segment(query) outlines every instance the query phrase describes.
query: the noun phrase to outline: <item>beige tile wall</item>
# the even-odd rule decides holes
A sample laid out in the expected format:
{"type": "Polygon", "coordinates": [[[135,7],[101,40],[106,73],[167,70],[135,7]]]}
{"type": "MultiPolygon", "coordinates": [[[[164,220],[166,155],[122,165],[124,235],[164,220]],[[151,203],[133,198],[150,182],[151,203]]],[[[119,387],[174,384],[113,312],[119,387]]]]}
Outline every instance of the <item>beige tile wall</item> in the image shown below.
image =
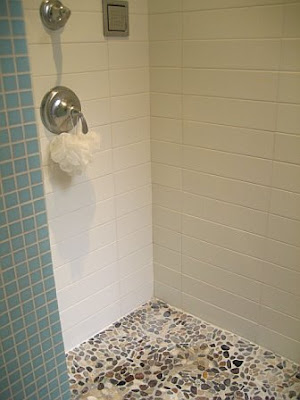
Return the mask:
{"type": "Polygon", "coordinates": [[[129,0],[131,38],[106,40],[103,35],[101,0],[63,0],[72,9],[72,15],[63,32],[50,34],[43,29],[39,16],[40,0],[24,0],[27,33],[32,70],[35,102],[39,127],[50,232],[56,284],[65,345],[67,350],[88,338],[151,297],[153,282],[152,251],[152,206],[150,154],[149,54],[147,0],[129,0]],[[91,129],[101,136],[101,151],[96,153],[93,161],[84,175],[70,179],[49,163],[48,150],[49,141],[54,137],[40,123],[39,108],[42,97],[49,89],[58,84],[68,86],[77,93],[82,102],[83,110],[91,129]]]}
{"type": "Polygon", "coordinates": [[[155,290],[157,296],[185,310],[224,328],[235,332],[296,361],[300,361],[300,96],[300,1],[275,0],[149,0],[151,107],[155,290]]]}

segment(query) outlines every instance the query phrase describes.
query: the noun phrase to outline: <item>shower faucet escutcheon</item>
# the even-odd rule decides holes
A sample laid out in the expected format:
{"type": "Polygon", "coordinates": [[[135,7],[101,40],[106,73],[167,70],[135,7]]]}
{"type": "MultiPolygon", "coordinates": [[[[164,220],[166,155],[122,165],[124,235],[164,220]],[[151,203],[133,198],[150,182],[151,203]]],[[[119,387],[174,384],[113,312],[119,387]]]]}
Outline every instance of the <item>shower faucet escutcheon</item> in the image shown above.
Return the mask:
{"type": "Polygon", "coordinates": [[[40,7],[40,13],[41,19],[45,27],[51,30],[57,30],[63,28],[71,15],[71,10],[65,6],[58,0],[43,0],[40,7]]]}
{"type": "Polygon", "coordinates": [[[40,112],[41,118],[44,125],[49,131],[56,134],[60,134],[64,132],[70,132],[77,124],[79,120],[81,121],[82,131],[84,134],[88,133],[88,124],[81,110],[81,104],[79,99],[75,93],[69,88],[62,86],[56,86],[46,93],[41,103],[40,112]]]}

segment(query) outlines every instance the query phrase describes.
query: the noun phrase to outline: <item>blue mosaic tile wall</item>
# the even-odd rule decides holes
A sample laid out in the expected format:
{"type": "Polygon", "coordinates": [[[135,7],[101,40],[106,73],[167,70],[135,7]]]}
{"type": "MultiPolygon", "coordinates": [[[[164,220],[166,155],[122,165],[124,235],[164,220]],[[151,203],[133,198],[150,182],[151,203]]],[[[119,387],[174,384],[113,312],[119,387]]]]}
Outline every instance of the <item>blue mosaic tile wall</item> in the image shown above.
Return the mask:
{"type": "Polygon", "coordinates": [[[0,0],[0,172],[1,176],[0,199],[0,376],[0,400],[66,400],[70,398],[70,394],[53,273],[48,232],[37,131],[35,121],[29,64],[21,0],[0,0]]]}

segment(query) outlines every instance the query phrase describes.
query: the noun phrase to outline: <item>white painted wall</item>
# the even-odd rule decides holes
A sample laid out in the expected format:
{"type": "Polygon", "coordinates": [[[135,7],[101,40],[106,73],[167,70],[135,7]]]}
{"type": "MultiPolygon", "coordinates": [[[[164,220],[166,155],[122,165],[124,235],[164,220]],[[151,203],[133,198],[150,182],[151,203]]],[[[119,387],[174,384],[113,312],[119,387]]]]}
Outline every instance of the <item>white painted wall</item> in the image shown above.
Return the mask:
{"type": "Polygon", "coordinates": [[[58,299],[66,351],[85,340],[148,299],[152,296],[152,225],[150,152],[148,24],[147,0],[130,0],[130,39],[108,39],[103,38],[101,0],[90,0],[86,1],[64,0],[65,4],[72,9],[72,15],[62,34],[50,34],[44,30],[39,17],[39,0],[24,0],[27,34],[32,70],[35,102],[43,162],[43,167],[53,260],[58,299]],[[84,175],[71,179],[49,162],[48,145],[53,135],[45,130],[40,121],[39,110],[41,99],[48,90],[58,84],[67,86],[76,92],[82,102],[83,111],[91,128],[101,137],[101,151],[97,152],[92,163],[84,175]]]}
{"type": "Polygon", "coordinates": [[[274,0],[149,0],[150,22],[151,116],[155,282],[155,294],[166,301],[215,324],[237,333],[296,361],[300,361],[300,97],[300,1],[274,0]]]}

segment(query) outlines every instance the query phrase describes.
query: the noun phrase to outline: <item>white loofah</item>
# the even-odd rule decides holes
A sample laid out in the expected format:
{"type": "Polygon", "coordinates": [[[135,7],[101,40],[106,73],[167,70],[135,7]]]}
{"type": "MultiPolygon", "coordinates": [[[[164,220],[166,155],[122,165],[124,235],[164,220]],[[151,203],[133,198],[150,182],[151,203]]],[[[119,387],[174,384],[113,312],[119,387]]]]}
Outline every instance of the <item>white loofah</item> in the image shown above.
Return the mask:
{"type": "Polygon", "coordinates": [[[94,153],[99,147],[99,140],[95,132],[89,132],[88,134],[84,134],[77,132],[79,133],[62,133],[58,136],[54,138],[50,144],[50,156],[53,161],[58,164],[63,171],[72,176],[82,174],[86,167],[91,161],[94,153]]]}

